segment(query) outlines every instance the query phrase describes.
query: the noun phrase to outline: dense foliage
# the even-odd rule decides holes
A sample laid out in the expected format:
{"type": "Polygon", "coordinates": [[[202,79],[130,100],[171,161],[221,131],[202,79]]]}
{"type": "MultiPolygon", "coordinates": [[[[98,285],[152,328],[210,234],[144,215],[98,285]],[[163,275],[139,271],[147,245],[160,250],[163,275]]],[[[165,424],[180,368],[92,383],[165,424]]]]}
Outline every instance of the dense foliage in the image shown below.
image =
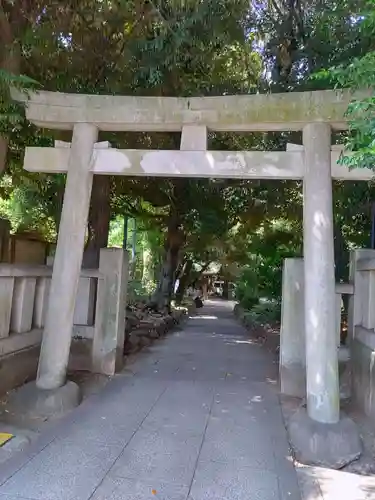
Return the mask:
{"type": "MultiPolygon", "coordinates": [[[[350,128],[345,145],[349,154],[343,156],[342,163],[351,167],[366,167],[374,170],[375,160],[375,96],[374,92],[375,82],[375,46],[373,41],[367,52],[363,53],[340,65],[321,72],[320,76],[330,78],[337,86],[342,88],[347,87],[357,94],[350,105],[347,112],[350,128]]],[[[374,39],[375,31],[375,0],[369,0],[359,15],[353,18],[353,26],[357,32],[359,39],[374,39]]]]}

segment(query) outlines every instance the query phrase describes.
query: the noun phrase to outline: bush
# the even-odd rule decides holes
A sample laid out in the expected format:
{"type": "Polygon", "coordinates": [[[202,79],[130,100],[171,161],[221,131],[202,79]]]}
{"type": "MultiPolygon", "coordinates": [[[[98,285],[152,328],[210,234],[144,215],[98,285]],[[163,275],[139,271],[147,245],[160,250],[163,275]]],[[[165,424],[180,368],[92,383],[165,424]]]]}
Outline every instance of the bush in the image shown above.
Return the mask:
{"type": "Polygon", "coordinates": [[[281,303],[278,301],[264,301],[252,307],[249,313],[254,323],[263,324],[268,323],[279,322],[281,318],[281,303]]]}
{"type": "Polygon", "coordinates": [[[265,299],[271,302],[275,302],[279,303],[281,300],[282,274],[282,263],[283,257],[279,255],[271,260],[267,259],[253,258],[250,264],[244,268],[237,283],[236,298],[245,309],[251,310],[254,306],[258,305],[261,299],[265,299]]]}
{"type": "Polygon", "coordinates": [[[247,266],[243,271],[236,285],[236,298],[244,309],[250,310],[254,306],[259,303],[258,277],[253,266],[247,266]]]}
{"type": "Polygon", "coordinates": [[[156,287],[155,283],[151,281],[145,284],[138,280],[130,280],[128,286],[128,301],[130,302],[142,299],[146,299],[150,297],[156,287]]]}

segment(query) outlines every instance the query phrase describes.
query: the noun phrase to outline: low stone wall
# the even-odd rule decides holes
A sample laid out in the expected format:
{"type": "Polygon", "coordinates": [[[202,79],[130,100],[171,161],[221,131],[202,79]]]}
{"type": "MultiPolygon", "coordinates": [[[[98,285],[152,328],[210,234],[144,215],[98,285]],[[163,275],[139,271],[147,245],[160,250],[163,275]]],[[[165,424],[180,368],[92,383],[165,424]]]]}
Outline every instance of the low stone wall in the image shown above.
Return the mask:
{"type": "MultiPolygon", "coordinates": [[[[40,342],[38,344],[0,357],[0,397],[9,391],[18,387],[29,381],[35,380],[37,372],[40,348],[40,342]]],[[[91,358],[92,340],[82,339],[83,340],[73,339],[72,342],[68,370],[71,371],[90,371],[91,367],[91,358]]]]}
{"type": "Polygon", "coordinates": [[[351,346],[352,385],[353,400],[357,407],[369,417],[375,423],[375,346],[367,345],[359,339],[357,338],[352,341],[351,346]]]}
{"type": "Polygon", "coordinates": [[[145,319],[140,321],[137,327],[130,331],[124,346],[124,354],[127,355],[136,353],[143,348],[148,346],[155,340],[164,336],[169,331],[182,321],[187,315],[187,310],[181,309],[172,311],[170,315],[154,319],[145,319]]]}
{"type": "Polygon", "coordinates": [[[27,382],[35,379],[37,371],[38,361],[40,348],[40,344],[17,352],[0,357],[0,396],[4,395],[5,393],[14,388],[18,387],[27,382]]]}

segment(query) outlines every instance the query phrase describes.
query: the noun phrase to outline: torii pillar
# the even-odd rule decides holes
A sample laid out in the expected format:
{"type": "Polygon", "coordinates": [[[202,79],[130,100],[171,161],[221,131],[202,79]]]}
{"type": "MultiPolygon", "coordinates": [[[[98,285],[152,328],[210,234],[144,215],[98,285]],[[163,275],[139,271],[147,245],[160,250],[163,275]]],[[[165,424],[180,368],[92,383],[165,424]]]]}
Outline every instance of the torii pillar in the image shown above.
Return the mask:
{"type": "Polygon", "coordinates": [[[304,205],[303,216],[305,298],[304,306],[305,320],[306,374],[307,412],[303,407],[290,418],[289,425],[291,443],[298,461],[302,463],[332,467],[338,469],[358,458],[361,453],[361,443],[355,424],[348,418],[340,414],[340,406],[337,345],[336,340],[336,309],[334,264],[333,212],[331,164],[331,128],[329,124],[316,122],[304,126],[303,131],[304,161],[305,170],[303,182],[304,205]]]}
{"type": "Polygon", "coordinates": [[[335,332],[336,328],[336,317],[334,313],[336,309],[334,257],[333,214],[331,168],[331,129],[328,123],[315,123],[304,126],[303,137],[305,168],[305,175],[303,184],[304,194],[304,219],[303,223],[305,291],[305,319],[306,353],[307,410],[310,417],[320,423],[334,424],[339,421],[340,415],[338,357],[335,332]]]}
{"type": "Polygon", "coordinates": [[[78,405],[81,399],[80,390],[77,384],[66,380],[67,367],[72,336],[72,329],[75,306],[84,248],[85,236],[93,179],[92,169],[94,146],[98,136],[98,128],[92,124],[81,122],[74,124],[72,142],[69,150],[67,175],[62,213],[54,264],[40,356],[36,384],[32,382],[18,389],[8,400],[8,408],[22,423],[39,418],[49,419],[62,414],[78,405]]]}
{"type": "Polygon", "coordinates": [[[64,385],[66,381],[66,372],[71,342],[66,339],[71,339],[73,319],[78,286],[78,279],[81,267],[84,249],[85,236],[93,179],[91,168],[94,146],[98,136],[98,130],[96,126],[86,123],[79,123],[74,125],[72,142],[70,151],[68,171],[56,252],[54,262],[52,279],[40,357],[36,384],[39,389],[56,389],[64,385]]]}

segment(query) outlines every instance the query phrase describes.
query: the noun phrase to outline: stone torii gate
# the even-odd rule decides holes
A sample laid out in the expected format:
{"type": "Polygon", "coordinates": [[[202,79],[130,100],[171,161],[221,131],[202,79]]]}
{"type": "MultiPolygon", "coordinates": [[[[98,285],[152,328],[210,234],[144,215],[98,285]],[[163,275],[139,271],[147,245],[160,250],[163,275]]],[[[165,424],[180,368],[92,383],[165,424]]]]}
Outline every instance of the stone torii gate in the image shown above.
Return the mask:
{"type": "Polygon", "coordinates": [[[331,145],[331,130],[346,130],[345,112],[351,96],[347,92],[320,91],[303,93],[186,98],[97,96],[41,92],[30,96],[27,106],[27,118],[36,125],[45,128],[73,131],[72,144],[56,142],[55,148],[27,148],[24,163],[25,170],[37,172],[68,172],[50,294],[36,384],[40,390],[57,391],[64,386],[72,333],[74,307],[83,253],[93,174],[140,176],[195,177],[258,179],[303,179],[304,193],[304,253],[306,292],[305,297],[305,316],[307,379],[307,415],[297,417],[299,430],[294,438],[298,446],[307,446],[312,432],[322,437],[319,446],[329,446],[333,443],[327,437],[327,424],[335,440],[336,450],[339,454],[345,446],[337,440],[343,429],[353,436],[353,447],[357,446],[354,427],[346,420],[340,420],[338,366],[335,326],[335,291],[333,234],[332,179],[369,180],[374,173],[365,169],[353,171],[337,164],[340,151],[331,145]],[[207,151],[207,130],[233,132],[276,131],[303,131],[303,146],[290,147],[286,152],[237,152],[207,151]],[[111,149],[109,143],[97,143],[99,130],[148,132],[157,131],[182,131],[180,151],[121,150],[111,149]]]}

